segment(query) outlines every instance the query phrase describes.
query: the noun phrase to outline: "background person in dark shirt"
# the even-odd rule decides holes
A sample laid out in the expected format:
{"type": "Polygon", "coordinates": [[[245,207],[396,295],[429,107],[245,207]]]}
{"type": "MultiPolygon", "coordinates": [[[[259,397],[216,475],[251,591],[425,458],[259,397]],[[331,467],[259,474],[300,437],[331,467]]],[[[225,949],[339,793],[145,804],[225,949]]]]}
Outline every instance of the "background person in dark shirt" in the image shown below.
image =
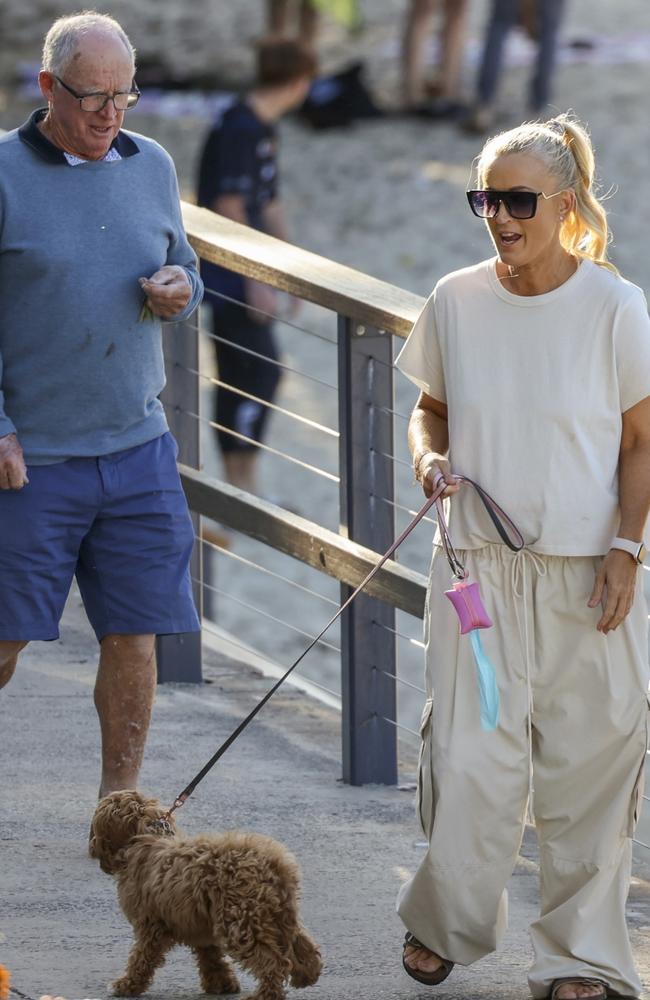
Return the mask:
{"type": "MultiPolygon", "coordinates": [[[[276,123],[284,114],[302,105],[316,71],[316,60],[311,50],[298,40],[271,38],[258,44],[256,88],[243,100],[233,104],[220,117],[207,137],[201,156],[197,203],[222,215],[282,239],[288,238],[284,215],[278,196],[276,123]]],[[[212,310],[219,379],[240,393],[219,387],[216,400],[216,422],[224,429],[217,432],[228,481],[250,492],[255,492],[256,441],[261,441],[268,410],[259,400],[272,402],[279,382],[278,357],[272,318],[276,312],[276,295],[273,289],[203,261],[202,272],[206,288],[206,302],[212,310]]]]}

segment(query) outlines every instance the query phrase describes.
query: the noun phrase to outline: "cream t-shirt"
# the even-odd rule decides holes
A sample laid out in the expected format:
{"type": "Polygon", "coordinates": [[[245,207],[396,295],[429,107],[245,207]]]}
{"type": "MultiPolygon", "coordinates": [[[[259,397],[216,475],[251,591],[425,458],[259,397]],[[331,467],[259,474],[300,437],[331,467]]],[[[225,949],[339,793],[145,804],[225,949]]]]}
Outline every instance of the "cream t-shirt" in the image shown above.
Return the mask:
{"type": "MultiPolygon", "coordinates": [[[[598,555],[607,552],[619,526],[617,475],[623,412],[650,395],[650,320],[642,290],[591,261],[583,261],[573,275],[556,290],[536,296],[518,296],[507,291],[497,277],[495,258],[445,276],[435,287],[397,359],[396,366],[424,392],[448,405],[451,471],[464,474],[479,482],[511,516],[531,550],[550,555],[598,555]]],[[[472,550],[499,540],[491,522],[472,488],[466,486],[451,500],[450,531],[455,547],[472,550]]]]}

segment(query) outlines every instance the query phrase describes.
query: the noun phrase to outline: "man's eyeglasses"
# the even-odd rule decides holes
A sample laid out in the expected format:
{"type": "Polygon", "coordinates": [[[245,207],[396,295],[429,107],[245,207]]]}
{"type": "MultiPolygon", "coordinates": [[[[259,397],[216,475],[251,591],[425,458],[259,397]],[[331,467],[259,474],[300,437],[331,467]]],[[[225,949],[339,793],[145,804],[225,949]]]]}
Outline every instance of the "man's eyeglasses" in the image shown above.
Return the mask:
{"type": "Polygon", "coordinates": [[[502,202],[511,218],[521,220],[530,219],[535,216],[539,197],[549,200],[562,192],[560,190],[549,196],[542,192],[522,191],[468,190],[466,194],[471,209],[475,216],[485,219],[495,217],[498,213],[502,202]]]}
{"type": "Polygon", "coordinates": [[[134,107],[138,102],[141,93],[134,81],[130,91],[116,92],[112,95],[104,93],[94,93],[80,94],[75,91],[59,77],[54,75],[58,83],[78,101],[82,110],[88,112],[96,112],[102,110],[109,101],[113,102],[116,111],[124,111],[134,107]]]}

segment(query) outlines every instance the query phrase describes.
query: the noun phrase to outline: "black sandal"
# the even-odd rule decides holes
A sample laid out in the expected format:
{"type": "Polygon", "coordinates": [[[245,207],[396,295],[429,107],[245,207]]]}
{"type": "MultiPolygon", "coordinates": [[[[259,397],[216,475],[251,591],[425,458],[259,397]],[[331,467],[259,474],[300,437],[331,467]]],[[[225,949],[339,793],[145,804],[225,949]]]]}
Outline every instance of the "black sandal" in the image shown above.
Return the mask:
{"type": "Polygon", "coordinates": [[[424,945],[411,933],[407,932],[404,940],[402,960],[404,969],[409,976],[420,983],[433,986],[442,983],[450,974],[454,966],[453,962],[446,960],[434,953],[440,960],[443,964],[440,968],[432,972],[426,972],[415,969],[407,964],[405,956],[405,951],[406,947],[411,947],[431,951],[424,945]]]}

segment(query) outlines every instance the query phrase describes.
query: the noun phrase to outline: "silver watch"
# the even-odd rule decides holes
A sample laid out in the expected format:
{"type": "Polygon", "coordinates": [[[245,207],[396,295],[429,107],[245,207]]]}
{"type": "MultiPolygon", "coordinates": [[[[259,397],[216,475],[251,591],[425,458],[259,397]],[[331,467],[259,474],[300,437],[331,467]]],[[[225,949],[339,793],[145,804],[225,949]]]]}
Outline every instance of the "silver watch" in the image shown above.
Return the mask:
{"type": "Polygon", "coordinates": [[[620,537],[615,537],[612,542],[610,548],[619,549],[631,554],[638,564],[644,564],[647,552],[643,541],[639,542],[620,537]]]}

